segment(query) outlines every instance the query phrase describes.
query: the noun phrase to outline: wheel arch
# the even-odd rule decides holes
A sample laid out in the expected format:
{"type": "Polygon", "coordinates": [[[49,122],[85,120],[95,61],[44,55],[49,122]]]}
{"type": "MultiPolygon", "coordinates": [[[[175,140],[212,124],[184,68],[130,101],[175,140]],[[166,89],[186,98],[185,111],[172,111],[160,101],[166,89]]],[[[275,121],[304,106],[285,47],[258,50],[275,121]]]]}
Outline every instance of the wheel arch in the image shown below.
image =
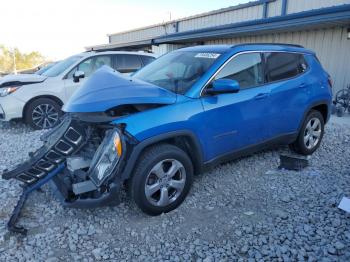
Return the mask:
{"type": "Polygon", "coordinates": [[[326,123],[328,119],[328,115],[329,109],[327,104],[320,104],[318,105],[317,105],[311,108],[310,110],[314,110],[319,111],[322,115],[325,123],[326,123]]]}
{"type": "Polygon", "coordinates": [[[166,143],[174,145],[178,147],[187,153],[191,160],[193,165],[195,174],[201,173],[203,169],[203,156],[201,146],[198,140],[194,134],[190,131],[186,130],[181,130],[167,133],[152,137],[141,142],[134,147],[121,174],[122,179],[126,180],[130,178],[134,170],[135,165],[137,161],[143,152],[152,146],[159,144],[166,143]]]}
{"type": "Polygon", "coordinates": [[[303,116],[301,120],[303,120],[299,123],[298,132],[299,132],[308,114],[311,110],[316,110],[320,112],[324,118],[324,123],[327,123],[329,119],[330,108],[329,107],[329,102],[325,100],[323,101],[319,101],[311,104],[305,111],[303,116]]]}
{"type": "Polygon", "coordinates": [[[54,101],[60,105],[61,107],[64,104],[62,100],[56,96],[50,95],[42,95],[31,98],[29,101],[26,102],[26,103],[24,107],[23,106],[22,117],[24,120],[26,116],[26,112],[27,110],[29,105],[36,100],[41,98],[45,98],[50,99],[54,101]]]}

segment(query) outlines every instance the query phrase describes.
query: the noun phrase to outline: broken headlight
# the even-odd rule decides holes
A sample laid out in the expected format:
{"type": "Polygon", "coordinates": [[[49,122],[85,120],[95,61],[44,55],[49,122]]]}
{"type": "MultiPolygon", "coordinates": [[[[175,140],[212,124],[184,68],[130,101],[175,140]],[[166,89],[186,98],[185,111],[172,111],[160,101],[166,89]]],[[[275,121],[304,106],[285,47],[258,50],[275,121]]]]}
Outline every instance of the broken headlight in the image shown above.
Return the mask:
{"type": "Polygon", "coordinates": [[[115,129],[107,131],[104,139],[101,144],[98,148],[92,160],[88,174],[90,178],[96,186],[100,186],[106,179],[113,175],[122,155],[123,151],[123,143],[121,135],[118,129],[115,129]]]}

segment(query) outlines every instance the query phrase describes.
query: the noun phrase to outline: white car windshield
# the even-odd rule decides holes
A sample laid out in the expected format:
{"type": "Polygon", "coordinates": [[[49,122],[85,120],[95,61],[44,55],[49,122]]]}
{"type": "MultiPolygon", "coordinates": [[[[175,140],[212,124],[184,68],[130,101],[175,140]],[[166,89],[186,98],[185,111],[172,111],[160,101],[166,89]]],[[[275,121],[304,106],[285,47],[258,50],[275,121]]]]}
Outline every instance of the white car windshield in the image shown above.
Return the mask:
{"type": "Polygon", "coordinates": [[[185,94],[190,88],[208,69],[220,55],[219,53],[194,52],[190,51],[176,51],[161,57],[135,73],[133,77],[158,86],[179,94],[185,94]]]}
{"type": "Polygon", "coordinates": [[[82,56],[72,56],[56,64],[42,74],[44,76],[51,77],[55,77],[59,75],[67,69],[72,65],[82,58],[82,56]]]}

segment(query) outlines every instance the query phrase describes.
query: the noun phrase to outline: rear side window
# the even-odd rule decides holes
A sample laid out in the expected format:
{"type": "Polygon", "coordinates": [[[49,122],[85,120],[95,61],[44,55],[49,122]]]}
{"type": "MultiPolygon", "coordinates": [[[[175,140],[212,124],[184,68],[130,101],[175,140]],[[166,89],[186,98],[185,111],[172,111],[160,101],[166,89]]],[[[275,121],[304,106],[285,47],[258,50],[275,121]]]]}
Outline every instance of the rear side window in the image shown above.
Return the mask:
{"type": "Polygon", "coordinates": [[[308,66],[303,55],[294,53],[283,53],[273,52],[271,53],[265,53],[266,64],[265,69],[268,81],[271,82],[287,79],[294,77],[306,71],[308,66]]]}
{"type": "Polygon", "coordinates": [[[146,65],[150,63],[155,60],[155,58],[150,56],[140,56],[144,65],[146,65]]]}
{"type": "Polygon", "coordinates": [[[141,68],[142,66],[141,61],[138,55],[130,55],[124,54],[126,55],[121,54],[123,55],[117,55],[116,68],[116,70],[122,73],[129,73],[134,72],[141,68]]]}

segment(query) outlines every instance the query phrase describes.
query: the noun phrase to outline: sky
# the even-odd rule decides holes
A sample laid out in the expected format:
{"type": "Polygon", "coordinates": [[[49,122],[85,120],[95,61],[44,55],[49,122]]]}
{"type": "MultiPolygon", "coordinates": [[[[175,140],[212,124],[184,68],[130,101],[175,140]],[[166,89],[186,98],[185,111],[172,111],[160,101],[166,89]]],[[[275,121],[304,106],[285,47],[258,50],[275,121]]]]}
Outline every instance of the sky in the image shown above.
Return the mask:
{"type": "Polygon", "coordinates": [[[249,0],[170,0],[131,0],[127,1],[117,0],[0,0],[0,44],[10,48],[18,47],[22,52],[38,51],[51,60],[63,59],[71,55],[84,51],[84,47],[99,44],[108,44],[107,34],[123,31],[171,20],[170,15],[174,19],[222,8],[248,2],[249,0]]]}

